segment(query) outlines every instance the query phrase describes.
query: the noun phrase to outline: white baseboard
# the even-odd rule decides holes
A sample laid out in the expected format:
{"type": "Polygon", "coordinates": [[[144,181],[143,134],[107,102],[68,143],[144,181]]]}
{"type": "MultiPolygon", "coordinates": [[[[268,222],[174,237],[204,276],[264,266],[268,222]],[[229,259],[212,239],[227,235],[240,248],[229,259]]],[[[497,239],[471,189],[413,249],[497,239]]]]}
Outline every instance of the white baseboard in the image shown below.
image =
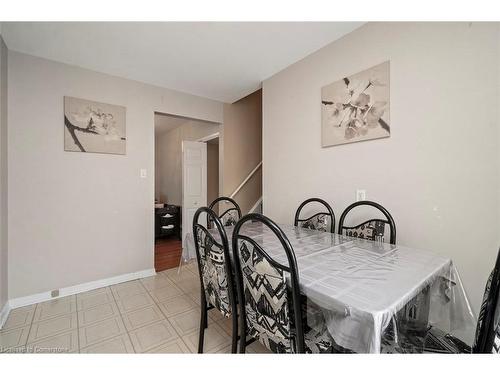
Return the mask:
{"type": "Polygon", "coordinates": [[[152,276],[156,274],[155,269],[147,269],[140,271],[116,276],[108,278],[85,283],[59,289],[59,296],[54,298],[51,297],[51,293],[50,291],[12,299],[8,301],[9,308],[12,309],[29,305],[55,299],[104,287],[137,279],[152,276]]]}
{"type": "Polygon", "coordinates": [[[3,307],[0,311],[0,329],[2,328],[6,321],[10,312],[11,308],[8,300],[3,307]]]}

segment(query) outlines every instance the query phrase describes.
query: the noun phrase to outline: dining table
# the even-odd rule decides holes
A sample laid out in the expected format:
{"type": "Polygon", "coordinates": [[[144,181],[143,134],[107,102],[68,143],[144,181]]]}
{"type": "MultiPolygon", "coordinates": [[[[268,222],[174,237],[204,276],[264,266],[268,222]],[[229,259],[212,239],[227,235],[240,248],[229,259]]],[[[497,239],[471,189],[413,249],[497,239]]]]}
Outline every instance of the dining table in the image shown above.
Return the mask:
{"type": "MultiPolygon", "coordinates": [[[[425,334],[431,329],[458,338],[469,346],[473,342],[476,319],[471,308],[457,269],[451,259],[433,252],[414,248],[308,229],[287,224],[278,224],[292,245],[297,262],[301,294],[306,297],[308,307],[306,317],[308,326],[316,327],[324,326],[338,347],[349,352],[364,353],[399,352],[423,352],[426,344],[425,334]]],[[[240,233],[253,239],[274,260],[287,265],[287,258],[280,241],[268,227],[259,222],[247,222],[240,228],[240,233]]],[[[186,236],[183,257],[184,261],[197,257],[192,236],[190,232],[186,236]]],[[[233,226],[225,227],[231,254],[233,226]]],[[[217,241],[220,237],[216,229],[210,229],[210,233],[217,241]]]]}

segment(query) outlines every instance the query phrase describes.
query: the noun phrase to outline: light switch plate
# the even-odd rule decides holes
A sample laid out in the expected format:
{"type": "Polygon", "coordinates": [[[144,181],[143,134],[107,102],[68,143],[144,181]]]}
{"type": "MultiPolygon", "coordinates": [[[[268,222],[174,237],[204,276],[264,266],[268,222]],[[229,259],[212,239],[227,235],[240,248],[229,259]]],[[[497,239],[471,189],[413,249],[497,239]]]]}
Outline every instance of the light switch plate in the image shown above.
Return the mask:
{"type": "Polygon", "coordinates": [[[142,178],[146,178],[147,176],[147,170],[145,169],[140,169],[140,177],[142,178]]]}
{"type": "Polygon", "coordinates": [[[356,201],[362,201],[366,200],[366,190],[362,189],[357,189],[356,192],[356,201]]]}

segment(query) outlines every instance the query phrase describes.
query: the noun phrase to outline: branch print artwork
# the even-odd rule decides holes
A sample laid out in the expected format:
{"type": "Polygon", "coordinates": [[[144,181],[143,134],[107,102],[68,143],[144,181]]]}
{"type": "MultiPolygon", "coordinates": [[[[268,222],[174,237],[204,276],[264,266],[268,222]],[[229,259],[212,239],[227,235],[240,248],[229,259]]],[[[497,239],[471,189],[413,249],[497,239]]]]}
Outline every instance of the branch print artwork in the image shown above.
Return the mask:
{"type": "Polygon", "coordinates": [[[87,152],[100,153],[120,154],[124,155],[126,152],[126,122],[125,124],[126,111],[125,107],[115,105],[100,103],[72,97],[64,97],[65,151],[87,152]]]}
{"type": "Polygon", "coordinates": [[[322,146],[324,147],[373,139],[390,137],[390,129],[389,104],[390,100],[390,65],[388,61],[323,87],[321,93],[322,105],[322,146]]]}

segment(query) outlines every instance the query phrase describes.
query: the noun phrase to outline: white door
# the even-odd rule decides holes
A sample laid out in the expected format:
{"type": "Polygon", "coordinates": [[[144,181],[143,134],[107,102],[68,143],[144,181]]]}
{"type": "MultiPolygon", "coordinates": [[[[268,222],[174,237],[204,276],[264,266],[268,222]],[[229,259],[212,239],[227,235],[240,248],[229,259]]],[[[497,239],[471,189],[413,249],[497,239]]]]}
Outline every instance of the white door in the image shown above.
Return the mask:
{"type": "MultiPolygon", "coordinates": [[[[182,141],[182,230],[183,248],[186,249],[185,242],[187,234],[192,232],[193,220],[193,216],[198,208],[207,205],[207,146],[204,142],[182,141]]],[[[192,254],[187,254],[190,258],[195,257],[194,249],[191,248],[192,254]]],[[[199,221],[206,222],[204,214],[199,221]]]]}

